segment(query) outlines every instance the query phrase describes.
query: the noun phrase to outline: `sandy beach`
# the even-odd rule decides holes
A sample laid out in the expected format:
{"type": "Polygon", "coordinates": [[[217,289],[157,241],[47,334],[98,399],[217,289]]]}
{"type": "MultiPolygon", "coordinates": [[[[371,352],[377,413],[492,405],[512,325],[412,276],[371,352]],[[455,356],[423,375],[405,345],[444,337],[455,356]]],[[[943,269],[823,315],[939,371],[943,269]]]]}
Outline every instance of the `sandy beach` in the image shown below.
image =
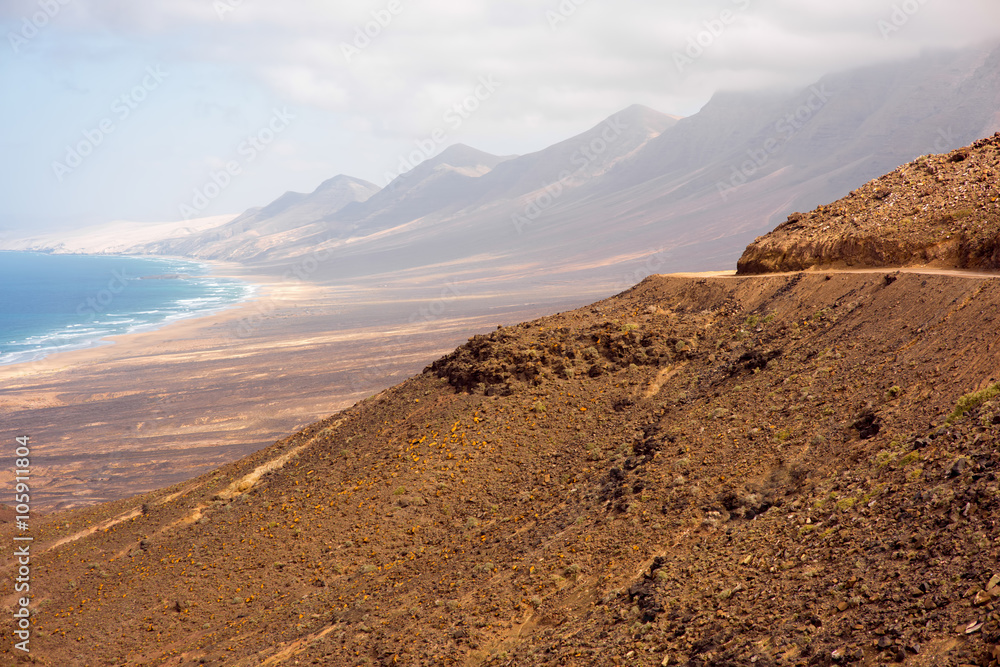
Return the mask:
{"type": "MultiPolygon", "coordinates": [[[[36,485],[32,508],[43,511],[86,505],[132,495],[178,482],[234,460],[422,370],[431,361],[462,343],[470,335],[548,312],[559,304],[510,306],[510,298],[483,297],[460,309],[439,307],[422,295],[362,285],[328,286],[258,274],[238,265],[215,265],[215,274],[237,277],[260,286],[257,298],[213,315],[178,321],[157,330],[114,337],[109,345],[55,354],[39,361],[0,367],[0,415],[6,440],[23,434],[31,436],[36,485]]],[[[0,484],[7,484],[12,473],[1,471],[0,484]]]]}

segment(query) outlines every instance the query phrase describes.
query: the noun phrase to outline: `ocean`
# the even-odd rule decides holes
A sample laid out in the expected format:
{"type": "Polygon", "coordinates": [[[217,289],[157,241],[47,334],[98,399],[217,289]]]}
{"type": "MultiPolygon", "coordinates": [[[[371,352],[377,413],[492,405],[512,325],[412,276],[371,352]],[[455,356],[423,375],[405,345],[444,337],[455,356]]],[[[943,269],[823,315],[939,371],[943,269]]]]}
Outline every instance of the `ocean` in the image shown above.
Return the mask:
{"type": "Polygon", "coordinates": [[[255,286],[239,280],[212,276],[208,265],[178,259],[110,256],[66,255],[0,251],[0,365],[37,360],[55,352],[92,347],[101,344],[104,337],[154,329],[174,321],[215,312],[254,296],[255,286]]]}

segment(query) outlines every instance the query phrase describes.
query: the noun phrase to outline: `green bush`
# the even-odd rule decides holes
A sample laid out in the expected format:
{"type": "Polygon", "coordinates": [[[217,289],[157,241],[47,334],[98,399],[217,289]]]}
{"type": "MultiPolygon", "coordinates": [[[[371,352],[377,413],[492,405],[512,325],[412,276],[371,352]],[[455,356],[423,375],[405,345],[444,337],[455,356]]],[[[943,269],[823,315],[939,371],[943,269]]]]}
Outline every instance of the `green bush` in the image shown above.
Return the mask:
{"type": "Polygon", "coordinates": [[[959,399],[953,412],[948,418],[947,422],[950,424],[955,422],[967,413],[972,410],[1000,395],[1000,383],[996,383],[982,390],[964,395],[959,399]]]}

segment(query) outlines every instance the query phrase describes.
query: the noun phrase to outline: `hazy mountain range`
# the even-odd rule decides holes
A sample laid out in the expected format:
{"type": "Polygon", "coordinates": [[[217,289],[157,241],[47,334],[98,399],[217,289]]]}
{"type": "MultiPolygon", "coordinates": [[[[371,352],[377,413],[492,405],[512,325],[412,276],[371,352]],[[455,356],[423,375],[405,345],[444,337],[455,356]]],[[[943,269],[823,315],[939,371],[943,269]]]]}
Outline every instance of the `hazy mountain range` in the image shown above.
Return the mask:
{"type": "Polygon", "coordinates": [[[953,52],[926,53],[912,60],[829,75],[799,91],[719,92],[697,114],[683,119],[636,105],[615,114],[584,133],[526,156],[494,156],[459,143],[382,187],[341,174],[325,182],[309,195],[289,192],[264,208],[252,209],[225,224],[207,229],[179,224],[131,246],[95,247],[93,242],[49,236],[6,243],[7,248],[59,251],[118,252],[177,255],[279,267],[316,251],[336,261],[324,262],[317,279],[346,279],[411,269],[447,267],[447,273],[469,277],[504,271],[533,276],[616,276],[655,253],[657,270],[707,269],[730,265],[750,239],[771,229],[789,213],[839,198],[872,178],[920,155],[951,150],[1000,129],[1000,45],[953,52]]]}

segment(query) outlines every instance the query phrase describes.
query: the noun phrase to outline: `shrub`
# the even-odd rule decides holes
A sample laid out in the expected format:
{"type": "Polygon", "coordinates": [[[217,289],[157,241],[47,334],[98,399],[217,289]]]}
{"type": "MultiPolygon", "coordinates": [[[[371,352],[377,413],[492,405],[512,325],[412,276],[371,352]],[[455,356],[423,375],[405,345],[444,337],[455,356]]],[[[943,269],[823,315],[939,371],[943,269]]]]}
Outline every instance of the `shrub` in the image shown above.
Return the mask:
{"type": "Polygon", "coordinates": [[[848,497],[837,501],[836,506],[838,510],[846,512],[853,508],[856,503],[856,499],[852,497],[848,497]]]}
{"type": "Polygon", "coordinates": [[[953,412],[946,421],[950,424],[953,423],[972,410],[1000,395],[1000,383],[996,383],[982,390],[964,395],[959,399],[953,412]]]}
{"type": "Polygon", "coordinates": [[[894,460],[895,456],[893,452],[886,450],[881,450],[874,458],[873,463],[880,467],[884,467],[890,464],[894,460]]]}

